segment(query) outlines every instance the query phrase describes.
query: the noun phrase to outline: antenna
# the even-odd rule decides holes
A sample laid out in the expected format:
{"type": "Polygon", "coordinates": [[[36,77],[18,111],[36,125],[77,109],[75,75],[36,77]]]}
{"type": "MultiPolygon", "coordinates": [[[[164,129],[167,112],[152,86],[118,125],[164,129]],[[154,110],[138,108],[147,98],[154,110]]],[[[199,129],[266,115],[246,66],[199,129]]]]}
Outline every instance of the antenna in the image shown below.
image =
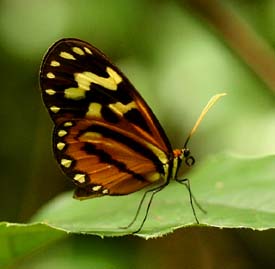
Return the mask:
{"type": "Polygon", "coordinates": [[[223,96],[228,95],[225,93],[219,93],[221,94],[217,94],[212,97],[202,111],[194,126],[188,136],[184,145],[184,149],[188,148],[187,147],[187,145],[191,137],[195,132],[203,119],[204,118],[206,114],[213,105],[223,96]]]}

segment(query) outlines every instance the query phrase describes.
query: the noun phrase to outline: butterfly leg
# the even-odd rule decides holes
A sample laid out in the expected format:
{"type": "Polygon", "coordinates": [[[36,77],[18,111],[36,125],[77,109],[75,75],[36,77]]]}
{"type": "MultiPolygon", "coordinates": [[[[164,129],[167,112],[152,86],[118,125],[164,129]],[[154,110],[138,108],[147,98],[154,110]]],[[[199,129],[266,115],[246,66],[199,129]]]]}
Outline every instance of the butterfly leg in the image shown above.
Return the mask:
{"type": "Polygon", "coordinates": [[[139,204],[138,208],[134,217],[132,221],[126,226],[120,228],[127,229],[132,226],[135,222],[139,214],[144,201],[148,193],[151,193],[150,199],[147,205],[147,206],[146,210],[145,215],[138,229],[132,233],[138,233],[142,228],[147,218],[149,211],[154,195],[163,189],[167,184],[167,183],[160,185],[155,188],[148,190],[144,193],[142,198],[139,204]]]}
{"type": "Polygon", "coordinates": [[[188,190],[190,203],[192,210],[194,216],[197,223],[198,224],[199,224],[199,220],[198,220],[196,212],[194,206],[193,201],[195,204],[202,212],[206,214],[207,213],[206,210],[203,209],[196,199],[191,190],[190,182],[189,179],[185,178],[186,179],[176,179],[177,182],[184,185],[187,189],[188,190]]]}

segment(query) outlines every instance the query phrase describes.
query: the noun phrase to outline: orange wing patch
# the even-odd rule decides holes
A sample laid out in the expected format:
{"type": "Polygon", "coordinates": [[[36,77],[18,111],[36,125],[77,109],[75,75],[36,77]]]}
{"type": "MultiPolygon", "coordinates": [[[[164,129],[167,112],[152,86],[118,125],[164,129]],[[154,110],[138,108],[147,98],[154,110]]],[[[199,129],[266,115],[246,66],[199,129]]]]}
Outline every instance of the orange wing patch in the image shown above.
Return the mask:
{"type": "MultiPolygon", "coordinates": [[[[134,192],[154,182],[162,179],[162,174],[159,173],[160,167],[156,166],[155,162],[145,155],[143,151],[146,150],[154,155],[146,146],[135,142],[132,137],[127,136],[127,132],[123,132],[119,135],[106,125],[100,126],[99,122],[94,122],[87,120],[82,121],[74,121],[73,125],[64,130],[64,124],[61,124],[62,128],[67,134],[53,142],[57,145],[63,142],[64,146],[63,149],[56,152],[56,156],[63,169],[74,181],[78,187],[76,194],[78,198],[102,195],[122,195],[134,192]],[[135,143],[135,147],[140,146],[140,152],[132,148],[135,143]],[[97,128],[104,128],[99,130],[97,133],[97,128]]],[[[60,132],[58,126],[55,131],[56,133],[60,132]]],[[[159,160],[159,166],[163,165],[159,160]]]]}

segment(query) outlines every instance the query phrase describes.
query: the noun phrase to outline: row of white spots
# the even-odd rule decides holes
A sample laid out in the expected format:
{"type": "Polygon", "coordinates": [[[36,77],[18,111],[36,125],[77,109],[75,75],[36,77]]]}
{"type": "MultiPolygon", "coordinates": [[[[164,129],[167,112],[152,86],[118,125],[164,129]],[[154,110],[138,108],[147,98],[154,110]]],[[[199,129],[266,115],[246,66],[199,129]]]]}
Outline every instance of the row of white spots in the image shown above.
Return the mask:
{"type": "MultiPolygon", "coordinates": [[[[63,142],[59,142],[56,144],[56,148],[61,151],[65,148],[66,144],[63,142]]],[[[62,129],[60,129],[57,134],[60,137],[65,137],[63,136],[67,135],[68,132],[66,130],[62,129]]],[[[64,123],[63,126],[66,127],[70,127],[74,124],[70,121],[68,121],[64,123]]]]}
{"type": "MultiPolygon", "coordinates": [[[[76,73],[74,75],[76,81],[79,87],[72,87],[65,89],[64,94],[65,98],[75,100],[80,100],[85,98],[85,91],[89,91],[91,83],[95,83],[102,86],[106,89],[113,90],[117,90],[117,85],[123,80],[114,70],[107,66],[106,70],[110,77],[108,78],[101,77],[95,74],[90,72],[76,73]]],[[[135,101],[125,105],[119,102],[116,103],[108,105],[113,111],[121,116],[125,113],[131,109],[136,107],[135,101]]],[[[56,94],[56,91],[52,89],[46,89],[45,91],[48,95],[52,95],[56,94]]],[[[50,109],[53,113],[59,112],[60,108],[56,106],[52,106],[50,109]]],[[[56,77],[52,72],[48,72],[47,77],[51,79],[56,77]]],[[[87,113],[90,114],[90,108],[87,113]]]]}
{"type": "MultiPolygon", "coordinates": [[[[92,51],[88,48],[86,47],[82,48],[84,49],[84,52],[81,48],[77,47],[72,47],[72,51],[77,54],[82,56],[85,55],[85,52],[91,55],[92,55],[92,51]]],[[[76,60],[76,59],[73,55],[68,52],[63,51],[59,53],[60,57],[64,58],[65,59],[72,60],[76,60]]]]}
{"type": "MultiPolygon", "coordinates": [[[[60,161],[61,166],[62,166],[66,168],[70,168],[73,162],[73,160],[66,158],[62,158],[60,161]]],[[[85,181],[85,174],[79,173],[78,173],[74,175],[73,179],[79,182],[80,183],[84,183],[85,181]]],[[[61,151],[65,148],[66,144],[66,143],[60,141],[56,144],[56,148],[60,151],[61,151]]],[[[57,134],[60,138],[65,136],[69,133],[66,130],[62,129],[60,129],[57,133],[57,134]]],[[[70,127],[74,124],[70,121],[68,121],[63,124],[64,127],[70,127]]]]}
{"type": "MultiPolygon", "coordinates": [[[[66,159],[67,158],[62,158],[60,162],[60,164],[66,168],[69,168],[71,165],[73,161],[74,160],[66,159]]],[[[65,148],[66,144],[67,143],[61,142],[59,142],[56,144],[56,148],[60,151],[61,151],[65,148]]],[[[64,129],[60,129],[57,134],[60,138],[66,136],[68,132],[65,130],[64,129]]],[[[63,124],[64,127],[68,127],[72,126],[72,122],[68,121],[63,124]]]]}
{"type": "MultiPolygon", "coordinates": [[[[79,182],[80,183],[85,183],[85,176],[86,178],[85,174],[77,173],[79,174],[75,174],[74,178],[73,178],[74,180],[79,182]]],[[[97,186],[93,186],[92,189],[93,191],[97,192],[101,190],[102,188],[102,186],[100,185],[95,185],[97,186]]],[[[104,194],[108,194],[109,190],[108,192],[108,189],[103,189],[101,192],[104,194]]]]}
{"type": "MultiPolygon", "coordinates": [[[[83,173],[76,173],[73,178],[76,182],[77,181],[82,184],[83,183],[85,183],[86,175],[83,173]]],[[[66,158],[62,158],[60,161],[61,166],[65,167],[66,168],[70,168],[73,162],[73,160],[66,158]]],[[[63,142],[59,142],[56,144],[56,148],[60,151],[61,151],[65,148],[66,144],[63,142]]],[[[62,129],[58,131],[58,136],[60,137],[64,137],[68,133],[66,130],[62,129]]],[[[99,186],[94,186],[93,185],[92,190],[96,192],[102,189],[102,186],[98,185],[99,186]]],[[[70,121],[63,123],[64,128],[65,127],[70,127],[74,124],[70,121]]],[[[108,190],[106,189],[105,189],[101,191],[104,194],[108,194],[108,190]]],[[[90,131],[89,133],[91,133],[90,131]]],[[[95,134],[97,134],[96,132],[95,134]]],[[[98,135],[100,135],[99,133],[98,135]]]]}
{"type": "MultiPolygon", "coordinates": [[[[79,182],[80,183],[85,183],[85,176],[86,178],[85,174],[83,174],[77,173],[79,174],[75,174],[74,179],[73,177],[74,180],[79,182]]],[[[102,188],[102,186],[100,185],[95,185],[97,186],[93,186],[92,189],[93,191],[97,192],[101,190],[102,188]]],[[[105,189],[103,190],[102,191],[103,194],[108,194],[108,189],[105,189]]]]}
{"type": "MultiPolygon", "coordinates": [[[[67,159],[62,159],[61,161],[61,165],[62,165],[68,168],[71,165],[72,161],[67,159]]],[[[62,142],[58,142],[56,145],[56,148],[60,151],[61,151],[65,148],[66,144],[67,143],[62,142]]],[[[68,132],[66,130],[62,129],[60,129],[57,134],[60,138],[66,136],[68,132]]],[[[64,127],[70,127],[74,124],[70,121],[68,121],[63,124],[64,127]]]]}
{"type": "MultiPolygon", "coordinates": [[[[85,52],[91,55],[93,54],[91,50],[89,48],[85,47],[82,49],[78,47],[72,47],[72,51],[77,54],[82,56],[83,54],[84,56],[85,52]],[[84,48],[84,52],[83,50],[84,48]]],[[[76,59],[73,55],[68,52],[63,51],[61,52],[60,52],[59,56],[65,59],[73,60],[77,60],[76,59]]],[[[54,67],[58,67],[61,65],[60,62],[56,61],[57,60],[53,60],[50,62],[50,66],[54,67]]],[[[56,94],[56,91],[52,89],[46,89],[45,91],[48,95],[52,95],[56,94]]],[[[45,75],[50,79],[54,79],[55,77],[54,73],[53,72],[49,72],[45,75]]]]}

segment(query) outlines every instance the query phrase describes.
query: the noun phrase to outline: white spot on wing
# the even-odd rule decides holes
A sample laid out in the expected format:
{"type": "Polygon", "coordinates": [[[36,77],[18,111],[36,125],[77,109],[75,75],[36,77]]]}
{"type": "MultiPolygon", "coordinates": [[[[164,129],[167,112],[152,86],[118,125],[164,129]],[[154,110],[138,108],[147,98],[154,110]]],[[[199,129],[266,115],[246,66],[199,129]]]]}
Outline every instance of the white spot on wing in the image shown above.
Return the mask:
{"type": "Polygon", "coordinates": [[[93,192],[94,191],[98,191],[103,187],[99,185],[97,186],[92,187],[93,192]]]}
{"type": "Polygon", "coordinates": [[[51,89],[46,89],[45,92],[49,95],[53,95],[57,92],[55,90],[51,89]]]}
{"type": "Polygon", "coordinates": [[[51,106],[53,107],[50,107],[50,110],[55,113],[57,113],[60,109],[60,107],[55,106],[51,106]]]}
{"type": "Polygon", "coordinates": [[[74,56],[71,54],[67,52],[64,52],[64,51],[60,53],[60,57],[64,58],[65,59],[72,60],[76,60],[74,56]]]}
{"type": "Polygon", "coordinates": [[[46,76],[50,79],[56,78],[55,77],[55,75],[51,72],[49,72],[49,74],[48,72],[46,76]]]}
{"type": "Polygon", "coordinates": [[[85,181],[85,174],[75,174],[74,179],[75,180],[79,182],[80,183],[84,183],[85,181]]]}
{"type": "Polygon", "coordinates": [[[77,53],[75,54],[84,55],[85,54],[83,50],[78,47],[74,47],[72,48],[73,52],[77,53]]]}
{"type": "Polygon", "coordinates": [[[65,136],[67,133],[67,131],[63,130],[59,130],[58,132],[58,136],[61,137],[65,136]]]}
{"type": "Polygon", "coordinates": [[[104,194],[108,194],[109,193],[108,189],[105,189],[101,192],[104,194]]]}
{"type": "Polygon", "coordinates": [[[84,48],[85,52],[92,55],[92,52],[89,48],[85,47],[84,48]]]}
{"type": "Polygon", "coordinates": [[[52,60],[54,61],[51,61],[50,65],[54,67],[56,67],[60,66],[60,63],[58,61],[52,60]]]}
{"type": "Polygon", "coordinates": [[[72,160],[66,159],[61,159],[61,165],[67,168],[69,168],[71,166],[72,162],[72,160]]]}
{"type": "Polygon", "coordinates": [[[57,146],[57,149],[61,151],[62,150],[63,150],[66,144],[62,142],[58,142],[60,143],[57,143],[56,148],[57,146]]]}

